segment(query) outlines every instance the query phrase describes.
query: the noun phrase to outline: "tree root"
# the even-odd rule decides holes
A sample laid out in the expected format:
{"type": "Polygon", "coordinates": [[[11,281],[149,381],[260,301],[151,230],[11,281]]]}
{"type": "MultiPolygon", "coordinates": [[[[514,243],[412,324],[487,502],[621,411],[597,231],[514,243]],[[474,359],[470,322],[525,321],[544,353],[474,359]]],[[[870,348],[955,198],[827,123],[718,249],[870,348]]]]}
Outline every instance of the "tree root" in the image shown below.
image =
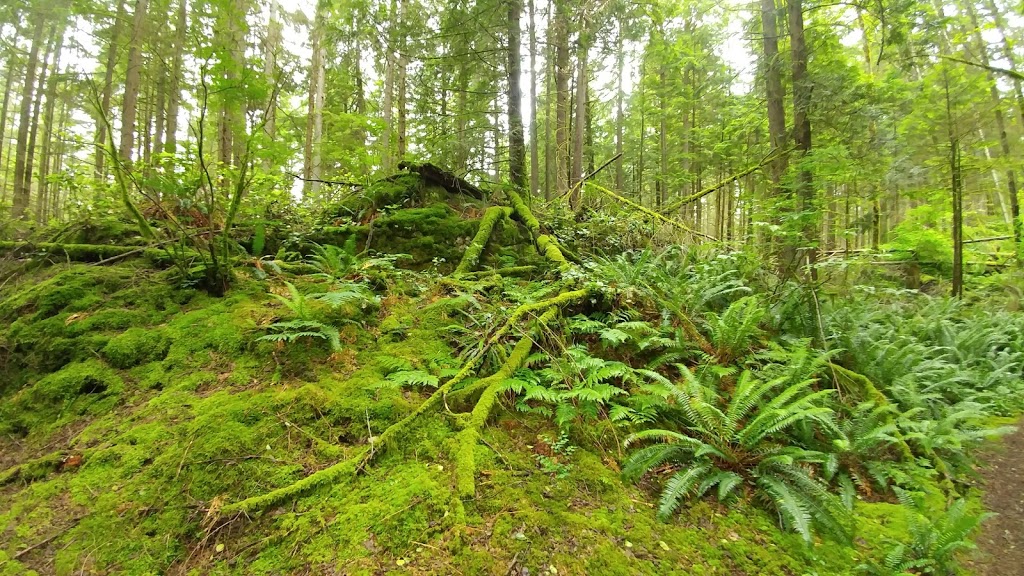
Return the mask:
{"type": "Polygon", "coordinates": [[[540,223],[518,193],[508,188],[506,193],[512,208],[512,217],[520,221],[527,228],[534,240],[538,252],[562,270],[566,269],[571,265],[567,257],[579,263],[579,258],[562,248],[554,238],[541,232],[540,223]]]}
{"type": "Polygon", "coordinates": [[[496,224],[504,218],[509,217],[512,211],[509,207],[494,206],[487,209],[481,219],[477,233],[466,249],[462,259],[454,272],[456,276],[468,273],[477,265],[490,239],[496,224]]]}
{"type": "MultiPolygon", "coordinates": [[[[458,447],[456,454],[456,483],[458,494],[461,498],[470,498],[475,496],[475,447],[480,438],[482,428],[485,426],[497,399],[500,385],[524,364],[534,344],[532,337],[528,332],[519,341],[502,367],[490,377],[481,380],[465,390],[467,397],[480,389],[483,390],[463,429],[457,436],[458,447]]],[[[554,318],[559,312],[558,307],[551,307],[538,318],[538,325],[542,326],[554,318]]]]}
{"type": "MultiPolygon", "coordinates": [[[[398,422],[390,426],[368,446],[361,448],[349,458],[312,474],[287,486],[273,490],[267,493],[224,505],[212,505],[207,516],[208,525],[221,519],[242,514],[248,515],[279,504],[347,476],[354,476],[403,434],[417,418],[441,405],[450,391],[475,371],[489,347],[508,334],[514,324],[520,321],[525,315],[535,311],[544,310],[540,320],[551,317],[564,305],[586,297],[590,292],[589,287],[579,290],[569,291],[539,302],[523,304],[512,313],[503,325],[473,353],[456,375],[449,379],[411,413],[398,422]]],[[[496,395],[496,387],[489,400],[492,406],[496,395]]],[[[528,355],[528,348],[519,363],[528,355]]],[[[499,383],[508,376],[495,380],[499,383]]],[[[511,371],[518,369],[518,364],[511,371]]],[[[472,425],[472,420],[466,424],[472,425]]]]}

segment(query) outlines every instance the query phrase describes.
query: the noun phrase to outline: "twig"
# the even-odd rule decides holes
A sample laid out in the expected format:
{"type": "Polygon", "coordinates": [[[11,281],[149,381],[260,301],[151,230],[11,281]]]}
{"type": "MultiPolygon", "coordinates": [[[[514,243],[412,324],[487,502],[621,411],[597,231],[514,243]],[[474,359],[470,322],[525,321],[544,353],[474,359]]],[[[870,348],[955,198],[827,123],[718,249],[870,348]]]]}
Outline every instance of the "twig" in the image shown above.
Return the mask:
{"type": "Polygon", "coordinates": [[[84,517],[82,516],[72,519],[71,524],[53,535],[16,553],[13,557],[16,560],[33,550],[43,546],[61,536],[74,527],[84,517]]]}
{"type": "Polygon", "coordinates": [[[365,186],[361,183],[345,181],[326,180],[320,179],[305,178],[290,172],[285,173],[297,180],[308,182],[312,182],[340,186],[345,186],[357,188],[365,186]]]}

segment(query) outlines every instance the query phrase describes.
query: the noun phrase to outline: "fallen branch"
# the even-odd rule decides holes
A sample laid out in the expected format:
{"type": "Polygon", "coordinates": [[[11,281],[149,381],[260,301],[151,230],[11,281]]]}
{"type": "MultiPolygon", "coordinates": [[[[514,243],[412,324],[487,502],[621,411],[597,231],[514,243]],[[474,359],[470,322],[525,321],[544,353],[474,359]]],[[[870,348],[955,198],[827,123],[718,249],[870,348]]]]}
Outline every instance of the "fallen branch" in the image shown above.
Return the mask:
{"type": "Polygon", "coordinates": [[[671,213],[690,203],[694,202],[710,194],[735,181],[756,171],[767,164],[775,160],[784,154],[788,153],[792,148],[775,153],[770,153],[757,164],[729,177],[722,181],[712,186],[678,200],[667,207],[662,209],[661,212],[666,214],[671,213]]]}
{"type": "MultiPolygon", "coordinates": [[[[566,257],[566,252],[553,237],[542,233],[539,222],[517,192],[507,188],[506,193],[512,208],[512,217],[520,221],[529,231],[540,254],[564,271],[571,265],[566,257]]],[[[572,255],[573,259],[578,262],[579,258],[572,255]]]]}
{"type": "MultiPolygon", "coordinates": [[[[475,494],[475,447],[481,436],[481,431],[485,425],[497,400],[498,392],[504,381],[511,377],[515,371],[521,368],[533,347],[533,339],[529,331],[519,341],[501,368],[490,377],[482,379],[466,390],[467,395],[471,395],[477,391],[483,390],[466,423],[465,427],[456,437],[458,444],[456,455],[456,486],[460,498],[472,498],[475,494]]],[[[559,312],[558,307],[551,307],[540,316],[537,323],[541,327],[553,319],[559,312]]]]}
{"type": "Polygon", "coordinates": [[[622,156],[622,152],[616,154],[594,170],[580,178],[571,188],[554,199],[554,200],[558,200],[573,193],[584,185],[587,181],[595,176],[608,166],[614,162],[622,156]]]}
{"type": "Polygon", "coordinates": [[[711,241],[717,241],[716,238],[693,229],[673,219],[668,218],[659,213],[649,209],[597,184],[589,183],[588,185],[626,205],[639,211],[647,215],[663,222],[679,228],[690,234],[707,239],[711,241]]]}
{"type": "Polygon", "coordinates": [[[497,223],[511,215],[513,209],[506,207],[494,206],[487,209],[481,219],[477,233],[466,249],[462,259],[454,272],[456,276],[468,273],[478,264],[497,223]]]}
{"type": "Polygon", "coordinates": [[[279,504],[346,476],[354,476],[368,465],[374,457],[393,443],[417,418],[441,405],[452,388],[463,381],[475,371],[490,346],[508,333],[512,326],[528,313],[541,309],[557,308],[572,301],[583,298],[591,292],[588,288],[564,293],[543,301],[521,305],[509,317],[504,324],[471,355],[457,374],[443,384],[411,413],[385,430],[369,445],[361,448],[349,458],[316,472],[289,485],[264,494],[221,506],[212,506],[208,513],[207,522],[213,522],[228,516],[243,514],[247,515],[279,504]]]}
{"type": "Polygon", "coordinates": [[[305,178],[293,173],[287,172],[285,173],[297,180],[305,182],[321,183],[323,184],[359,188],[365,186],[362,183],[343,181],[325,180],[321,179],[305,178]]]}

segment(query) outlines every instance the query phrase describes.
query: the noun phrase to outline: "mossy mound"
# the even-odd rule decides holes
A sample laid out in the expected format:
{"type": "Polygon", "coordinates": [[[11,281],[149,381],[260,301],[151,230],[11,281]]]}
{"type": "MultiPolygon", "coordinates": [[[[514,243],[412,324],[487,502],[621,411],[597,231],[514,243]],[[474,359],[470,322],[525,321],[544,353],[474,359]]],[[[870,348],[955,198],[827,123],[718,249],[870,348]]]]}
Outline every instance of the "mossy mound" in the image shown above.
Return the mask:
{"type": "MultiPolygon", "coordinates": [[[[418,270],[433,268],[443,273],[449,273],[456,267],[477,231],[491,199],[445,187],[414,170],[376,181],[365,188],[356,190],[324,211],[325,225],[307,239],[317,243],[343,246],[352,236],[356,238],[358,249],[408,256],[398,262],[401,266],[418,270]]],[[[498,228],[479,262],[484,267],[501,267],[536,263],[541,260],[532,248],[529,233],[506,219],[498,228]]]]}
{"type": "MultiPolygon", "coordinates": [[[[495,278],[457,291],[428,274],[415,274],[408,293],[389,292],[378,307],[344,313],[340,352],[309,339],[281,345],[257,340],[285,310],[268,292],[282,290],[277,280],[255,280],[243,269],[232,292],[220,299],[171,286],[155,273],[123,265],[40,270],[0,293],[0,316],[17,319],[0,327],[6,372],[14,383],[0,390],[0,564],[7,573],[182,573],[227,574],[338,573],[507,574],[513,564],[536,574],[843,574],[906,530],[902,507],[867,503],[859,508],[861,546],[853,548],[825,541],[809,548],[748,501],[730,508],[700,502],[666,523],[658,521],[646,491],[620,480],[613,443],[574,438],[581,448],[572,455],[557,455],[556,470],[540,448],[557,432],[543,416],[510,411],[500,395],[492,408],[497,423],[480,429],[480,441],[470,444],[477,476],[474,498],[460,499],[455,491],[462,424],[442,410],[414,421],[398,441],[388,444],[358,476],[347,475],[260,514],[235,518],[211,530],[203,519],[224,505],[287,486],[363,451],[374,450],[383,431],[411,415],[465,361],[459,353],[480,343],[484,326],[545,288],[495,278]],[[75,351],[66,362],[44,362],[40,351],[63,346],[75,351]]],[[[326,289],[322,279],[293,277],[296,288],[309,295],[326,289]]],[[[506,360],[499,354],[483,360],[487,374],[506,360]]],[[[464,388],[478,387],[485,378],[468,378],[464,388]]]]}

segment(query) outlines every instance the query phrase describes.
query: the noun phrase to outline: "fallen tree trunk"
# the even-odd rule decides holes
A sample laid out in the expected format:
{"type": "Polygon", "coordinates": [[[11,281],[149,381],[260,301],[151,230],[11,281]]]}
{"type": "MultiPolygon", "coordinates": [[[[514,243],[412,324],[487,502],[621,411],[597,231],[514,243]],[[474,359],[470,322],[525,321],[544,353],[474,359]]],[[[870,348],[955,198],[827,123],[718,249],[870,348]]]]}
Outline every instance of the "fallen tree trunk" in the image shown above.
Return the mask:
{"type": "Polygon", "coordinates": [[[479,200],[485,199],[486,194],[483,190],[451,172],[430,163],[424,163],[418,164],[406,162],[399,163],[399,168],[417,173],[427,182],[440,186],[451,193],[469,195],[479,200]]]}

